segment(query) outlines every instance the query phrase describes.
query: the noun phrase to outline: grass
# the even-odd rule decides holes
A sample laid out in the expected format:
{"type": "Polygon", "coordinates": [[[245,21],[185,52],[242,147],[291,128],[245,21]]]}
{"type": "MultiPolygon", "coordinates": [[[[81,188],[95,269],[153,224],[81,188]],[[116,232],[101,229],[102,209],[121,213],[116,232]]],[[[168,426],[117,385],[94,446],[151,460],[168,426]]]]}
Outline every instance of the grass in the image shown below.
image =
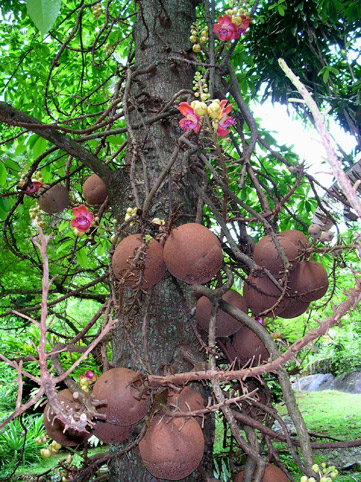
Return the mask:
{"type": "MultiPolygon", "coordinates": [[[[361,395],[351,394],[330,390],[325,391],[309,392],[295,392],[297,402],[309,430],[320,434],[325,433],[330,436],[344,440],[348,440],[361,438],[361,395]]],[[[286,414],[286,408],[282,405],[276,407],[279,412],[282,416],[286,414]]]]}
{"type": "MultiPolygon", "coordinates": [[[[342,440],[349,440],[361,438],[361,395],[350,394],[331,390],[326,391],[308,392],[295,392],[296,399],[309,431],[319,434],[324,434],[342,440]]],[[[324,462],[328,465],[334,465],[338,466],[343,465],[343,462],[349,460],[350,462],[361,461],[361,449],[350,448],[343,450],[314,450],[316,464],[324,462]]],[[[357,482],[361,481],[361,473],[355,472],[341,471],[335,482],[357,482]]],[[[282,417],[288,413],[284,405],[278,405],[276,408],[282,417]]],[[[331,440],[317,439],[317,441],[329,441],[331,440]]]]}

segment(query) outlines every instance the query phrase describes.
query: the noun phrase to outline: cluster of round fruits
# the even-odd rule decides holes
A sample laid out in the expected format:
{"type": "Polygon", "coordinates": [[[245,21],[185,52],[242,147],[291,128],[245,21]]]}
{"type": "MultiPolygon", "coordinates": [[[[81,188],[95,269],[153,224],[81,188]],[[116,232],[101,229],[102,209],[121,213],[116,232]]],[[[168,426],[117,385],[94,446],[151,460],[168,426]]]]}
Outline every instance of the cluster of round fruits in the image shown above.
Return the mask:
{"type": "Polygon", "coordinates": [[[90,370],[87,370],[84,374],[79,376],[80,381],[79,382],[81,390],[87,393],[91,392],[90,391],[90,385],[94,383],[96,381],[97,377],[95,373],[90,370]]]}
{"type": "Polygon", "coordinates": [[[194,96],[196,97],[200,97],[203,102],[207,101],[210,97],[210,95],[208,91],[208,87],[207,83],[205,79],[199,71],[198,70],[195,74],[193,82],[194,86],[193,85],[194,96]]]}
{"type": "Polygon", "coordinates": [[[103,13],[103,9],[101,5],[99,3],[91,7],[93,15],[95,19],[98,19],[101,14],[103,13]]]}
{"type": "MultiPolygon", "coordinates": [[[[54,440],[53,440],[47,448],[42,448],[40,451],[42,457],[45,458],[49,458],[54,454],[58,454],[62,446],[61,444],[54,440]]],[[[40,445],[47,442],[48,438],[46,434],[41,435],[43,436],[37,437],[36,442],[39,446],[40,445]]]]}
{"type": "MultiPolygon", "coordinates": [[[[338,473],[337,469],[333,466],[327,467],[325,463],[321,463],[321,467],[317,464],[312,465],[312,470],[318,474],[320,478],[319,481],[322,482],[331,482],[338,477],[338,473]]],[[[316,482],[316,479],[313,477],[308,478],[307,476],[302,476],[300,480],[300,482],[316,482]]]]}
{"type": "Polygon", "coordinates": [[[201,44],[205,44],[209,39],[208,34],[208,26],[204,27],[205,28],[200,27],[197,23],[194,23],[191,28],[191,32],[190,41],[193,45],[192,49],[196,53],[200,52],[201,50],[201,44]]]}

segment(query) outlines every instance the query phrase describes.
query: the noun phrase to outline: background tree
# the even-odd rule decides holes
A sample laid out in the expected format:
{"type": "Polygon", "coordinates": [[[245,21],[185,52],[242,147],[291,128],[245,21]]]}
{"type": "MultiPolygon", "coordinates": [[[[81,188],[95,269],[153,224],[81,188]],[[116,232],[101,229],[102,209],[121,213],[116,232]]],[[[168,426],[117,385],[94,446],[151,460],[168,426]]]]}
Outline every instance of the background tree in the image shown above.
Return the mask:
{"type": "MultiPolygon", "coordinates": [[[[247,103],[263,80],[273,87],[273,99],[285,101],[291,86],[277,63],[277,47],[292,60],[291,66],[298,75],[307,57],[303,79],[320,101],[326,94],[340,120],[357,137],[357,63],[350,57],[348,40],[358,35],[357,1],[336,7],[350,21],[340,34],[338,15],[325,16],[316,3],[257,2],[243,5],[240,26],[245,25],[240,39],[222,39],[222,32],[214,36],[213,27],[226,9],[216,12],[214,2],[150,0],[146,2],[109,1],[105,3],[66,2],[50,31],[43,37],[32,23],[23,2],[9,1],[2,8],[1,69],[3,87],[0,119],[4,128],[0,168],[2,234],[2,276],[1,287],[4,328],[31,330],[32,324],[40,330],[36,347],[14,358],[7,352],[0,358],[16,370],[20,381],[27,373],[41,388],[37,396],[45,395],[61,413],[54,390],[55,377],[48,370],[51,362],[61,380],[74,390],[74,381],[84,370],[86,359],[65,377],[75,358],[86,355],[89,346],[100,373],[114,366],[128,367],[146,374],[142,384],[152,393],[155,409],[158,394],[165,388],[203,380],[212,397],[208,413],[220,408],[238,445],[250,456],[244,480],[261,480],[267,462],[278,459],[270,445],[267,452],[257,443],[254,428],[269,436],[275,433],[225,401],[226,382],[271,372],[277,375],[289,413],[297,427],[302,463],[297,452],[297,442],[284,435],[299,467],[309,476],[314,475],[310,438],[294,399],[284,364],[308,343],[320,336],[360,299],[358,284],[334,314],[290,347],[278,346],[269,332],[273,324],[272,308],[265,313],[266,325],[221,301],[220,296],[234,284],[239,289],[248,275],[261,270],[254,262],[251,235],[257,240],[264,235],[295,228],[306,233],[316,207],[328,212],[316,188],[323,187],[304,171],[298,157],[287,148],[275,149],[271,136],[260,131],[247,103]],[[118,240],[132,233],[156,237],[162,245],[174,227],[189,222],[201,223],[215,230],[222,245],[226,263],[208,286],[222,289],[218,293],[203,286],[190,286],[167,273],[155,287],[143,290],[139,284],[130,289],[114,278],[110,263],[118,240]],[[265,365],[231,366],[224,340],[215,339],[215,315],[219,306],[229,311],[264,342],[273,361],[265,365]],[[36,209],[36,201],[44,192],[35,184],[43,182],[46,189],[62,184],[71,191],[70,208],[76,208],[85,202],[82,186],[92,172],[105,182],[108,198],[100,206],[84,211],[87,220],[95,219],[85,236],[79,236],[80,221],[72,221],[79,232],[72,230],[70,209],[50,216],[36,209]],[[201,132],[197,133],[197,112],[183,111],[190,124],[180,123],[179,104],[199,99],[212,106],[215,99],[233,102],[233,109],[217,124],[211,114],[204,116],[201,132]],[[194,318],[195,294],[209,297],[213,304],[209,334],[199,333],[194,318]],[[87,320],[71,316],[69,306],[76,300],[88,300],[87,320]],[[46,239],[40,234],[41,253],[31,240],[36,231],[33,221],[52,236],[45,256],[46,239]],[[51,283],[41,278],[48,257],[51,283]],[[52,326],[45,327],[46,315],[54,316],[52,326]],[[285,48],[295,40],[301,48],[285,48]],[[352,95],[348,96],[347,84],[352,84],[352,95]],[[245,430],[246,438],[239,431],[240,423],[245,430]],[[335,79],[336,69],[345,74],[335,79]],[[334,45],[347,45],[334,52],[334,45]],[[249,14],[253,19],[249,29],[247,19],[249,14]],[[228,135],[219,130],[223,123],[228,135]],[[43,295],[42,312],[38,307],[43,295]],[[44,295],[48,301],[45,312],[44,295]]],[[[143,468],[133,438],[126,448],[112,447],[112,454],[85,467],[76,480],[86,480],[99,464],[113,458],[109,480],[157,480],[143,468]],[[132,449],[132,457],[113,457],[132,449]]],[[[338,238],[337,247],[312,244],[303,255],[332,253],[322,260],[332,275],[351,247],[338,238]]],[[[187,479],[191,480],[211,474],[212,416],[206,416],[207,447],[203,466],[187,479]]],[[[2,425],[21,413],[21,383],[16,411],[2,425]]],[[[287,284],[287,260],[278,246],[286,267],[282,282],[287,284]]],[[[355,198],[355,193],[347,191],[347,207],[355,198]]],[[[95,410],[87,406],[89,418],[95,410]]],[[[30,407],[36,399],[25,401],[30,407]]]]}

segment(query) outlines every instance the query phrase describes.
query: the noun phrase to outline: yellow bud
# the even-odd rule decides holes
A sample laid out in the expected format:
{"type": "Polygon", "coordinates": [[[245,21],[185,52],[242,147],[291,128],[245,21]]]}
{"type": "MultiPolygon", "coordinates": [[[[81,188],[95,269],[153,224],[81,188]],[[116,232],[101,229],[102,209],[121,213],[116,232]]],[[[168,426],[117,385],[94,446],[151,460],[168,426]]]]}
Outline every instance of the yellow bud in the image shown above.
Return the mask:
{"type": "Polygon", "coordinates": [[[302,476],[300,480],[300,482],[308,482],[308,477],[306,476],[302,476]]]}
{"type": "Polygon", "coordinates": [[[240,26],[242,23],[242,18],[238,16],[232,18],[232,23],[236,25],[236,26],[240,26]]]}
{"type": "Polygon", "coordinates": [[[228,15],[232,15],[233,11],[229,9],[229,10],[226,11],[227,16],[228,15]]]}
{"type": "Polygon", "coordinates": [[[194,29],[191,30],[191,35],[194,36],[198,35],[197,34],[197,31],[194,29]]]}
{"type": "Polygon", "coordinates": [[[321,470],[320,469],[318,465],[316,464],[315,463],[312,467],[312,470],[317,473],[321,470]]]}
{"type": "Polygon", "coordinates": [[[271,334],[271,337],[274,339],[278,339],[282,337],[281,333],[277,332],[275,332],[271,334]]]}
{"type": "Polygon", "coordinates": [[[201,93],[201,97],[200,95],[202,101],[204,101],[209,100],[207,99],[211,96],[207,93],[203,93],[202,95],[201,93]]]}
{"type": "Polygon", "coordinates": [[[62,447],[62,445],[57,442],[54,439],[51,444],[51,445],[54,449],[59,451],[62,447]]]}
{"type": "Polygon", "coordinates": [[[194,44],[192,48],[193,51],[196,52],[196,53],[201,51],[201,46],[198,44],[194,44]]]}
{"type": "Polygon", "coordinates": [[[218,120],[213,120],[212,123],[213,128],[216,130],[218,129],[218,120]]]}
{"type": "Polygon", "coordinates": [[[191,35],[189,39],[191,43],[196,43],[197,41],[197,37],[195,35],[191,35]]]}
{"type": "Polygon", "coordinates": [[[159,218],[154,218],[151,222],[154,224],[160,225],[161,226],[165,225],[165,221],[159,218]]]}
{"type": "Polygon", "coordinates": [[[200,38],[200,44],[203,44],[207,42],[208,41],[208,37],[202,36],[200,38]]]}
{"type": "MultiPolygon", "coordinates": [[[[207,112],[208,111],[207,106],[204,102],[196,101],[196,105],[193,107],[195,114],[197,114],[199,116],[204,116],[207,112]]],[[[202,95],[203,95],[202,93],[201,97],[202,99],[202,95]]]]}
{"type": "Polygon", "coordinates": [[[221,108],[219,104],[213,100],[211,104],[208,107],[208,113],[211,118],[215,119],[219,119],[221,116],[221,108]]]}
{"type": "Polygon", "coordinates": [[[44,458],[48,458],[52,456],[51,450],[43,448],[40,452],[42,457],[44,458]]]}

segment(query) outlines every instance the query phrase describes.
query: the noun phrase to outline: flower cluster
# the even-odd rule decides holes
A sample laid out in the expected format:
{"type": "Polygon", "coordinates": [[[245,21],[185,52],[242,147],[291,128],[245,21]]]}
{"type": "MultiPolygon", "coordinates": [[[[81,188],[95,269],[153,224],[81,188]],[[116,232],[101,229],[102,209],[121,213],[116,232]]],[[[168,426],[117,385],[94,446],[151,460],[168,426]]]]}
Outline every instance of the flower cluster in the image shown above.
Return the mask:
{"type": "Polygon", "coordinates": [[[208,26],[204,27],[203,29],[197,23],[193,23],[191,28],[191,32],[190,41],[193,45],[192,50],[197,53],[201,51],[201,44],[203,44],[207,42],[209,38],[208,35],[208,26]]]}
{"type": "Polygon", "coordinates": [[[43,228],[47,225],[46,224],[43,220],[40,208],[38,204],[35,204],[37,205],[29,209],[29,214],[30,218],[34,224],[42,228],[43,228]]]}
{"type": "Polygon", "coordinates": [[[103,9],[101,5],[99,4],[95,4],[97,5],[93,5],[92,10],[91,8],[94,18],[97,19],[98,19],[101,14],[103,13],[103,9]]]}
{"type": "Polygon", "coordinates": [[[87,370],[84,374],[79,376],[80,382],[80,387],[84,392],[89,393],[90,391],[89,386],[96,381],[97,377],[97,375],[93,372],[91,370],[87,370]]]}
{"type": "MultiPolygon", "coordinates": [[[[42,448],[40,451],[42,457],[45,458],[50,458],[53,454],[57,455],[62,447],[63,446],[54,440],[53,440],[50,445],[46,448],[42,448]]],[[[36,440],[36,443],[40,444],[45,442],[39,436],[36,440]]]]}
{"type": "MultiPolygon", "coordinates": [[[[124,219],[126,223],[129,219],[130,219],[137,215],[137,208],[129,208],[131,207],[127,208],[125,217],[124,219]]],[[[134,225],[134,221],[132,221],[129,223],[131,227],[132,226],[134,225]]]]}
{"type": "MultiPolygon", "coordinates": [[[[327,467],[325,463],[321,463],[321,467],[317,464],[312,465],[312,470],[318,474],[320,478],[320,482],[333,482],[333,480],[337,478],[338,474],[338,473],[337,469],[333,466],[327,467]]],[[[300,482],[316,482],[316,479],[313,477],[308,478],[307,476],[302,476],[300,480],[300,482]]]]}
{"type": "Polygon", "coordinates": [[[216,33],[221,41],[229,41],[240,38],[247,30],[252,19],[248,15],[247,13],[242,10],[228,10],[226,15],[218,17],[217,22],[213,28],[213,32],[216,33]]]}
{"type": "MultiPolygon", "coordinates": [[[[42,175],[39,171],[37,174],[36,172],[35,178],[32,178],[31,181],[26,188],[25,192],[29,195],[37,193],[39,190],[43,185],[43,180],[42,175]]],[[[19,187],[22,188],[25,182],[23,176],[20,180],[19,187]]]]}
{"type": "Polygon", "coordinates": [[[71,226],[76,236],[82,236],[91,226],[93,222],[94,218],[93,213],[89,212],[86,206],[82,204],[82,205],[73,209],[73,213],[74,217],[71,221],[71,226]]]}
{"type": "Polygon", "coordinates": [[[193,101],[190,105],[185,102],[180,103],[178,109],[185,117],[178,122],[182,130],[194,130],[197,134],[200,130],[201,124],[201,118],[208,114],[212,121],[212,125],[218,136],[223,138],[227,136],[229,127],[235,124],[235,119],[228,115],[232,109],[232,104],[227,105],[228,101],[226,100],[213,99],[208,106],[205,102],[197,101],[193,101]]]}

